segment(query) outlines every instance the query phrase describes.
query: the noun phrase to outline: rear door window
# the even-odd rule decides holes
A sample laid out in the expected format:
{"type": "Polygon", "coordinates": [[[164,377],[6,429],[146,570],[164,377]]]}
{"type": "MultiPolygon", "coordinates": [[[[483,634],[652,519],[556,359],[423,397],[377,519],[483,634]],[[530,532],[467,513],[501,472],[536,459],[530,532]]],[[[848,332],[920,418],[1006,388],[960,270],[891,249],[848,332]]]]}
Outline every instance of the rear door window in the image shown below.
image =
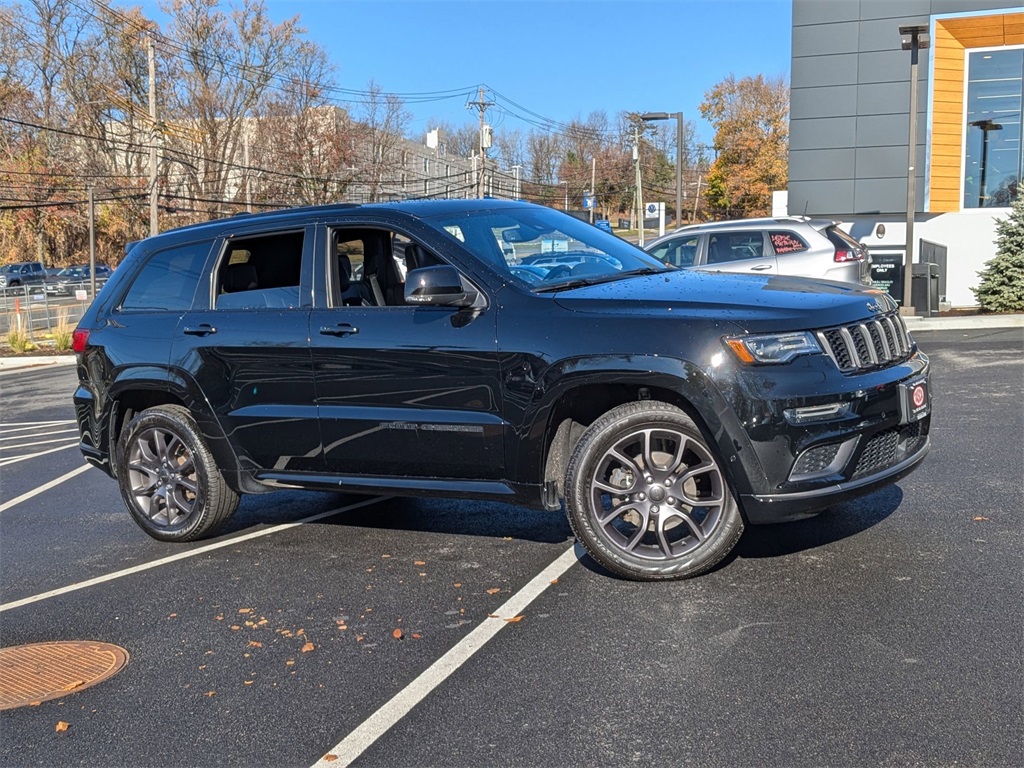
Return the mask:
{"type": "Polygon", "coordinates": [[[770,231],[768,234],[772,247],[776,255],[780,255],[803,252],[809,249],[808,245],[801,237],[794,233],[789,231],[770,231]]]}
{"type": "Polygon", "coordinates": [[[753,232],[713,232],[708,235],[708,245],[707,264],[717,264],[765,257],[764,239],[761,231],[753,232]]]}
{"type": "Polygon", "coordinates": [[[216,308],[233,310],[288,309],[300,306],[300,291],[304,237],[302,231],[233,238],[227,242],[217,273],[216,284],[216,308]]]}

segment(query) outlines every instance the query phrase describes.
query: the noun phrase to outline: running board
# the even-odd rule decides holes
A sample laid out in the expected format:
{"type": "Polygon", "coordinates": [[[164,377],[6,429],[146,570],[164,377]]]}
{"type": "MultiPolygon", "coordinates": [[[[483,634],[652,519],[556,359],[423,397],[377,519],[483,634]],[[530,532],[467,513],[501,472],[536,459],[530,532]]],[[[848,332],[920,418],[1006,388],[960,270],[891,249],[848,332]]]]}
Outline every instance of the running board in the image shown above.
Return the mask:
{"type": "Polygon", "coordinates": [[[459,480],[424,478],[399,478],[395,477],[330,475],[299,472],[257,472],[254,478],[261,483],[276,488],[314,490],[338,490],[361,493],[383,493],[393,495],[478,498],[483,497],[499,498],[515,496],[515,491],[507,484],[501,481],[459,480]]]}

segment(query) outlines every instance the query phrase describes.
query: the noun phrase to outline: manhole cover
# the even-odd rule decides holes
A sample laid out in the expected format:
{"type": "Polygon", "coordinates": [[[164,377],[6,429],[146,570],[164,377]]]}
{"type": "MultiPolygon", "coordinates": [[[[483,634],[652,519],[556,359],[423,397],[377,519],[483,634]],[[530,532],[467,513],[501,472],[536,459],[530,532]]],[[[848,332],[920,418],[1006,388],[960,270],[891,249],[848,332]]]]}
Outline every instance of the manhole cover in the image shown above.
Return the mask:
{"type": "Polygon", "coordinates": [[[69,641],[30,644],[0,649],[0,711],[65,696],[108,679],[125,666],[128,660],[128,653],[118,646],[102,642],[69,641]]]}

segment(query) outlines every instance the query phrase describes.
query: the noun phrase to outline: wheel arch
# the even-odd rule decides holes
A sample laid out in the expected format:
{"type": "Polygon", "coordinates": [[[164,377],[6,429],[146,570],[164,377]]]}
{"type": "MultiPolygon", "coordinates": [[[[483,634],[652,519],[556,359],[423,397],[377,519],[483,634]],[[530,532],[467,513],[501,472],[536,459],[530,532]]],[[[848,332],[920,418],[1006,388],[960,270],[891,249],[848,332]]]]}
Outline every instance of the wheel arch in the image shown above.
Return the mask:
{"type": "Polygon", "coordinates": [[[544,397],[536,411],[525,440],[520,442],[517,463],[522,481],[528,484],[541,483],[546,508],[556,509],[565,492],[562,486],[571,453],[587,427],[606,412],[627,402],[649,400],[664,402],[679,408],[691,418],[718,453],[737,494],[748,492],[752,472],[748,465],[757,459],[737,418],[715,385],[703,371],[688,361],[655,356],[635,356],[630,359],[630,368],[623,371],[621,356],[611,360],[602,358],[572,361],[572,370],[550,371],[544,397]]]}

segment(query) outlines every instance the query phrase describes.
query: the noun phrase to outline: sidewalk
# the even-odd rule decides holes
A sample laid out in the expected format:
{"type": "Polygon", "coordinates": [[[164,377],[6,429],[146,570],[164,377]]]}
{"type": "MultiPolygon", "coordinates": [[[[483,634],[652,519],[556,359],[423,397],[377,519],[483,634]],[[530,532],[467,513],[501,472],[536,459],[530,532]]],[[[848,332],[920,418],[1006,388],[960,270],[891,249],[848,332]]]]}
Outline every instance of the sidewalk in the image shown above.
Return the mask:
{"type": "MultiPolygon", "coordinates": [[[[999,329],[1024,328],[1024,313],[1011,315],[974,315],[926,318],[913,316],[904,318],[908,329],[911,333],[931,331],[999,329]]],[[[72,354],[46,356],[0,356],[0,373],[47,366],[56,366],[75,365],[76,357],[72,354]]]]}

